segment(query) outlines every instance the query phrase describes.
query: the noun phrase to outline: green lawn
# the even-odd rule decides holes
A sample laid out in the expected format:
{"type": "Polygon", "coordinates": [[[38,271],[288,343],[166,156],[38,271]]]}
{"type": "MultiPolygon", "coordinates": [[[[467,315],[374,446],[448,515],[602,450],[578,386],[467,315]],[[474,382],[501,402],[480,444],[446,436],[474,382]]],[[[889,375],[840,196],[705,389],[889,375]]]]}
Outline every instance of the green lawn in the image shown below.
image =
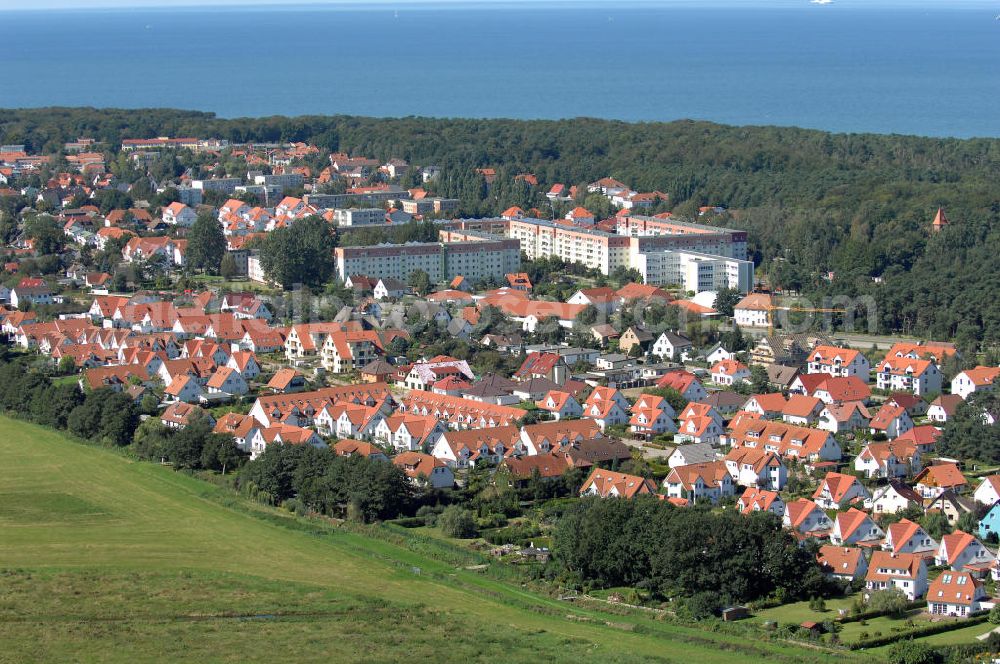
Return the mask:
{"type": "Polygon", "coordinates": [[[273,510],[254,510],[222,488],[170,470],[69,441],[56,432],[0,417],[0,608],[0,661],[150,661],[154,660],[231,661],[568,661],[829,662],[853,658],[767,642],[761,636],[716,633],[669,624],[644,616],[616,615],[574,606],[445,562],[438,556],[331,526],[310,525],[273,510]]]}

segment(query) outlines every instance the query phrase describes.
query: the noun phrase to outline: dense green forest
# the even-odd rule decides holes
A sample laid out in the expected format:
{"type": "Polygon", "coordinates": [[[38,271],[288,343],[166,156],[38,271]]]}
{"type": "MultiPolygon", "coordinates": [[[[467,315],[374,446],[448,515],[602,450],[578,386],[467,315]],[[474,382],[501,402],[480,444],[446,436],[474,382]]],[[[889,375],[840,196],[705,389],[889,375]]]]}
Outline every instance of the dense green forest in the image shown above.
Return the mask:
{"type": "Polygon", "coordinates": [[[816,298],[826,295],[871,296],[877,305],[880,330],[956,340],[964,347],[1000,341],[1000,307],[988,299],[999,279],[1000,215],[1000,139],[937,139],[895,135],[839,134],[792,128],[723,126],[705,122],[631,123],[580,118],[560,121],[483,120],[325,116],[221,119],[207,113],[157,109],[140,111],[79,108],[0,111],[0,143],[24,143],[37,152],[59,152],[64,141],[87,135],[114,147],[121,139],[169,135],[225,138],[236,142],[306,141],[323,148],[383,159],[398,157],[419,165],[436,164],[444,169],[436,193],[461,199],[464,214],[493,214],[512,204],[545,204],[544,192],[552,183],[581,184],[610,175],[638,190],[668,192],[672,210],[691,216],[700,205],[721,205],[730,210],[718,222],[748,228],[758,272],[772,284],[816,298]],[[934,236],[929,227],[938,207],[944,207],[952,224],[934,236]],[[489,188],[474,168],[497,168],[497,182],[489,188]],[[513,177],[526,171],[538,176],[537,189],[513,177]]]}

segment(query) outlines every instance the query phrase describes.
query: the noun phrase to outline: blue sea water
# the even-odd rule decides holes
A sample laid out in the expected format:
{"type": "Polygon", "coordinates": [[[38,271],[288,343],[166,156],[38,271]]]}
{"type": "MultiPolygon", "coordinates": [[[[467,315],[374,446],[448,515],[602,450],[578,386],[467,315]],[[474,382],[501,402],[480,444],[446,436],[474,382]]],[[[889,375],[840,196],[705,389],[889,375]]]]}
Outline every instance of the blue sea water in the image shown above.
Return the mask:
{"type": "Polygon", "coordinates": [[[0,12],[0,108],[75,105],[107,107],[170,107],[213,111],[224,117],[344,113],[381,116],[556,118],[584,116],[640,121],[692,118],[735,124],[793,125],[831,130],[951,136],[1000,136],[1000,22],[987,7],[961,9],[814,5],[804,1],[797,6],[777,8],[635,5],[615,2],[523,7],[414,6],[258,8],[210,8],[0,12]]]}

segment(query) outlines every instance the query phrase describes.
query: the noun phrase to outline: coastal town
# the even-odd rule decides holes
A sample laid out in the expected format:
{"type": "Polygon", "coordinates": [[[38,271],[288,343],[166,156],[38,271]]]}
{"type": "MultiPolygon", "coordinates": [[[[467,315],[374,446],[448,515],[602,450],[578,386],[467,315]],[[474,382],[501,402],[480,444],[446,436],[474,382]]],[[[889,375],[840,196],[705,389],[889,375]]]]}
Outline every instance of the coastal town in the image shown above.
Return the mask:
{"type": "MultiPolygon", "coordinates": [[[[574,185],[519,172],[514,179],[546,203],[526,209],[512,205],[495,216],[465,218],[458,199],[438,195],[447,168],[319,149],[310,143],[238,144],[215,138],[131,138],[111,146],[83,137],[50,154],[31,153],[24,145],[0,145],[0,223],[5,231],[0,327],[12,353],[36,361],[61,385],[126,395],[148,426],[177,431],[197,423],[232,441],[240,464],[253,463],[279,446],[310,446],[340,457],[360,456],[399,468],[415,492],[446,497],[482,480],[502,488],[550,485],[549,497],[635,500],[647,495],[681,509],[772,513],[803,547],[811,547],[826,578],[863,603],[880,592],[900,595],[916,625],[954,628],[995,615],[1000,577],[1000,464],[938,447],[958,427],[995,427],[999,413],[993,393],[1000,367],[984,355],[964,354],[951,339],[843,337],[830,325],[791,325],[789,316],[809,314],[831,320],[841,309],[807,306],[756,276],[747,231],[734,226],[724,203],[698,208],[689,218],[670,211],[670,192],[640,191],[611,177],[574,185]],[[333,238],[321,285],[303,286],[268,239],[312,224],[333,238]],[[199,229],[207,224],[219,235],[214,254],[199,229]],[[586,201],[601,201],[602,213],[587,209],[586,201]]],[[[496,549],[498,554],[548,558],[545,529],[496,549]]],[[[929,237],[957,223],[939,208],[925,222],[929,237]]],[[[836,634],[837,628],[803,614],[803,631],[836,634]]],[[[486,166],[470,174],[489,192],[497,172],[486,166]]]]}

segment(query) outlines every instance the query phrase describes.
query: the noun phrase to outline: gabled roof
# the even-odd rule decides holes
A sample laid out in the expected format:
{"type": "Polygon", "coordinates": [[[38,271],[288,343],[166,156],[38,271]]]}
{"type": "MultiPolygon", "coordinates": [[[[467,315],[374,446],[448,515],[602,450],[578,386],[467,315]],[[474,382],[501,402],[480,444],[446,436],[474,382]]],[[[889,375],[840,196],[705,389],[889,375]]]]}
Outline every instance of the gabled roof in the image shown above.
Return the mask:
{"type": "Polygon", "coordinates": [[[920,568],[924,564],[922,555],[907,553],[893,553],[888,551],[874,550],[872,555],[866,577],[867,581],[886,582],[896,579],[902,579],[915,580],[918,576],[920,568]],[[888,571],[882,573],[883,569],[888,571]]]}
{"type": "Polygon", "coordinates": [[[957,465],[953,463],[941,463],[925,467],[914,479],[914,484],[921,484],[938,487],[951,488],[964,486],[968,483],[966,479],[962,474],[957,465]]]}
{"type": "Polygon", "coordinates": [[[581,495],[593,486],[598,496],[605,497],[615,496],[625,498],[631,498],[641,494],[655,494],[656,487],[652,480],[629,474],[595,468],[581,488],[581,495]]]}
{"type": "Polygon", "coordinates": [[[863,558],[863,549],[856,547],[846,547],[834,545],[824,545],[819,548],[817,556],[817,561],[826,573],[840,575],[853,576],[857,573],[859,565],[863,558]]]}
{"type": "Polygon", "coordinates": [[[956,562],[963,551],[973,544],[979,542],[974,536],[960,530],[954,532],[943,536],[941,540],[941,550],[947,554],[947,564],[952,565],[956,562]]]}
{"type": "Polygon", "coordinates": [[[813,495],[814,499],[823,495],[824,489],[827,489],[833,502],[840,503],[847,497],[849,491],[855,486],[861,484],[856,476],[833,472],[829,472],[820,483],[813,495]]]}
{"type": "Polygon", "coordinates": [[[985,595],[981,581],[973,576],[970,572],[949,570],[941,574],[931,582],[928,588],[927,597],[928,602],[936,602],[966,606],[970,606],[978,600],[984,599],[985,595]]]}

